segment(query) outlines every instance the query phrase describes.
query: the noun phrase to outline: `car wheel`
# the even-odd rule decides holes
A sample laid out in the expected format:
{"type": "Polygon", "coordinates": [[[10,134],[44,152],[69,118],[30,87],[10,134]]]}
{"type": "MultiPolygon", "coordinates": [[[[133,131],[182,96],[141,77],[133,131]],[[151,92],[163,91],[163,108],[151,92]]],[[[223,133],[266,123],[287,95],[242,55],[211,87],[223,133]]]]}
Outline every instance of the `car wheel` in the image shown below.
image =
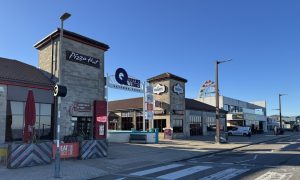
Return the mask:
{"type": "Polygon", "coordinates": [[[245,133],[243,133],[243,136],[247,136],[247,134],[245,133]]]}

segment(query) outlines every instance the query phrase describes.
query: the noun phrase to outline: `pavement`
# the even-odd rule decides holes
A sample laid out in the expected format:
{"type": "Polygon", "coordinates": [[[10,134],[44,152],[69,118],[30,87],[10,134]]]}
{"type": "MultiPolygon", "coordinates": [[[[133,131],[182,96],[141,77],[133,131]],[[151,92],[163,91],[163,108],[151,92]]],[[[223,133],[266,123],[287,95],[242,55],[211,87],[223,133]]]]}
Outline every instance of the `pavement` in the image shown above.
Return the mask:
{"type": "MultiPolygon", "coordinates": [[[[229,142],[225,144],[218,144],[214,143],[214,135],[193,137],[187,139],[165,140],[164,139],[160,140],[159,144],[140,144],[118,143],[110,143],[109,146],[108,157],[99,159],[83,160],[61,160],[61,179],[89,179],[98,178],[110,174],[122,171],[154,165],[173,162],[211,155],[214,154],[229,151],[248,146],[252,144],[257,144],[270,141],[277,139],[293,136],[296,133],[286,132],[285,134],[276,136],[272,134],[265,134],[253,135],[252,137],[232,136],[229,137],[229,142]]],[[[0,166],[0,180],[21,179],[35,180],[46,179],[53,179],[54,163],[49,165],[15,169],[7,169],[4,165],[0,166]]]]}

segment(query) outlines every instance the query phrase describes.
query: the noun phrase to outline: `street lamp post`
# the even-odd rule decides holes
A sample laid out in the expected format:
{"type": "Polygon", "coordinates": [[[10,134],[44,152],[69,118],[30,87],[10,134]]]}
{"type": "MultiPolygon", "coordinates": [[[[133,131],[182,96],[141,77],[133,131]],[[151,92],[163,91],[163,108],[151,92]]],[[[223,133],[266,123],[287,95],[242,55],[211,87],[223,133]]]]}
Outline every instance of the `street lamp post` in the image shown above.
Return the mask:
{"type": "MultiPolygon", "coordinates": [[[[58,97],[58,106],[57,121],[56,142],[56,146],[55,163],[55,167],[54,178],[60,178],[60,142],[59,144],[60,138],[60,123],[61,105],[61,97],[58,97]]],[[[60,18],[61,22],[59,45],[59,61],[58,80],[58,84],[61,85],[62,83],[62,55],[63,31],[63,22],[71,16],[72,15],[68,13],[64,13],[60,18]]]]}
{"type": "Polygon", "coordinates": [[[280,129],[282,129],[282,120],[281,107],[281,96],[288,95],[286,94],[279,94],[279,115],[280,125],[280,129]]]}
{"type": "Polygon", "coordinates": [[[222,61],[216,61],[216,91],[215,95],[216,103],[216,135],[215,139],[216,143],[220,143],[220,121],[219,104],[219,95],[218,74],[218,66],[219,64],[231,61],[231,58],[230,60],[222,61]]]}

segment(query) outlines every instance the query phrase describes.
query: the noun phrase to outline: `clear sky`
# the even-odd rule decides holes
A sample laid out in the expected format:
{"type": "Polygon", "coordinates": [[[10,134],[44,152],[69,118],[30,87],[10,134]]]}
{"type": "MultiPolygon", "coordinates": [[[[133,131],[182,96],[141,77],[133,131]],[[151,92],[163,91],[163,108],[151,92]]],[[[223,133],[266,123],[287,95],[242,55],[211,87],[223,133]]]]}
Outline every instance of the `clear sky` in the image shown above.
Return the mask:
{"type": "MultiPolygon", "coordinates": [[[[215,80],[215,71],[214,60],[220,60],[233,59],[233,61],[219,65],[220,94],[245,101],[266,100],[268,105],[268,115],[279,113],[273,109],[278,109],[278,93],[285,93],[289,95],[282,97],[282,109],[283,115],[300,115],[300,75],[300,0],[250,0],[246,1],[236,0],[105,0],[72,1],[68,0],[2,0],[0,8],[0,57],[16,59],[32,65],[37,66],[38,57],[33,45],[60,26],[59,16],[65,12],[71,13],[72,17],[65,22],[65,28],[69,30],[105,43],[111,47],[106,53],[105,58],[106,64],[105,73],[113,74],[116,68],[121,67],[125,68],[129,74],[143,80],[165,72],[169,72],[188,79],[186,86],[186,97],[196,98],[201,85],[207,79],[215,80]]],[[[139,96],[139,94],[109,89],[109,100],[119,99],[139,96]]]]}

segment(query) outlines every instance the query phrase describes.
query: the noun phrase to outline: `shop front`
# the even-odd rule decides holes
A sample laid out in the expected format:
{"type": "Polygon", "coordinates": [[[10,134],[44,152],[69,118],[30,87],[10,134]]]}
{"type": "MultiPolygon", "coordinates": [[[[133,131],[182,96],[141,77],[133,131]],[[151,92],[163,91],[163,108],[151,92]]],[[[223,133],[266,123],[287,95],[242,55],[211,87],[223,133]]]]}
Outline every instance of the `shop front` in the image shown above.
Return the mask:
{"type": "Polygon", "coordinates": [[[25,167],[44,162],[51,163],[52,149],[52,140],[57,138],[55,135],[56,127],[60,126],[61,153],[69,153],[74,147],[79,151],[73,151],[82,159],[86,159],[98,157],[102,157],[107,155],[107,130],[108,126],[107,109],[107,102],[105,98],[104,55],[105,51],[109,49],[108,45],[102,43],[72,32],[64,30],[61,59],[58,55],[60,44],[60,29],[58,29],[37,43],[33,46],[38,50],[39,62],[39,68],[34,67],[16,60],[0,58],[0,138],[1,148],[9,146],[9,153],[8,167],[13,168],[25,167]],[[67,95],[60,100],[53,96],[53,89],[59,78],[63,86],[67,86],[67,95]],[[27,163],[18,165],[17,159],[24,158],[27,163]],[[31,102],[30,106],[32,110],[27,110],[28,102],[31,102]],[[29,94],[32,94],[32,100],[28,101],[29,94]],[[38,152],[33,156],[28,155],[33,152],[38,152]],[[29,141],[26,139],[28,134],[30,134],[29,141]],[[22,149],[26,149],[26,153],[23,153],[22,149]],[[27,121],[29,116],[36,118],[32,118],[27,121]],[[59,124],[57,119],[60,116],[59,124]]]}
{"type": "Polygon", "coordinates": [[[66,97],[61,98],[61,102],[55,102],[61,106],[59,110],[61,119],[60,123],[61,129],[61,136],[80,136],[86,139],[90,139],[103,137],[103,128],[105,132],[107,127],[105,91],[104,64],[104,53],[109,49],[108,45],[102,43],[80,35],[66,30],[64,30],[64,34],[62,52],[62,59],[57,56],[58,52],[58,48],[60,43],[59,38],[60,29],[58,29],[37,43],[33,46],[38,50],[39,58],[39,66],[53,82],[57,82],[59,71],[61,71],[61,76],[60,81],[62,85],[67,87],[68,92],[66,97]],[[61,63],[62,67],[58,67],[61,63]]]}
{"type": "MultiPolygon", "coordinates": [[[[146,130],[150,131],[152,127],[158,130],[160,138],[166,138],[170,139],[175,138],[183,138],[191,136],[197,136],[206,135],[208,127],[215,125],[215,108],[207,104],[197,101],[193,99],[185,98],[185,83],[187,80],[169,73],[165,73],[149,79],[147,80],[153,88],[153,121],[149,119],[149,125],[146,120],[146,130]]],[[[111,130],[128,130],[132,129],[137,130],[142,130],[142,124],[143,97],[136,98],[113,101],[110,101],[108,105],[110,117],[111,130]]],[[[227,111],[221,110],[220,112],[223,118],[227,111]]]]}

